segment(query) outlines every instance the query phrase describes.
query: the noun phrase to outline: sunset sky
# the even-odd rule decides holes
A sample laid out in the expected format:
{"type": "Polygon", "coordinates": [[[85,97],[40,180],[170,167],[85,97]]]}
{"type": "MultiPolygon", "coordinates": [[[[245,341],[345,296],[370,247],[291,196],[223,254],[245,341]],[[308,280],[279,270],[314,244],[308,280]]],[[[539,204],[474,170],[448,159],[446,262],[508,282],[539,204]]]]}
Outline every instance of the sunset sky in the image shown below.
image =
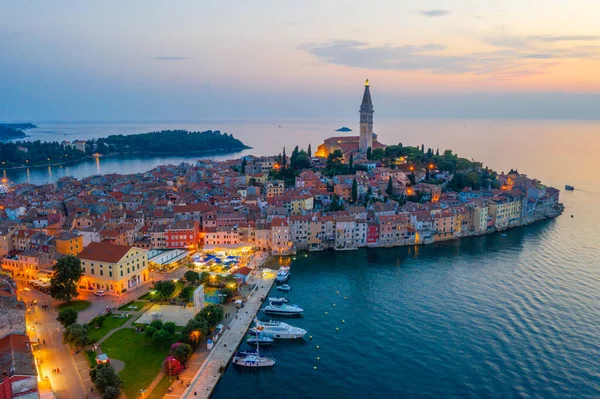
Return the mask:
{"type": "Polygon", "coordinates": [[[410,117],[595,118],[600,116],[600,59],[600,3],[596,0],[546,0],[460,1],[456,0],[400,1],[305,0],[301,1],[119,1],[0,1],[0,120],[96,120],[258,118],[268,119],[343,116],[357,111],[364,79],[370,78],[376,110],[386,117],[410,117]]]}

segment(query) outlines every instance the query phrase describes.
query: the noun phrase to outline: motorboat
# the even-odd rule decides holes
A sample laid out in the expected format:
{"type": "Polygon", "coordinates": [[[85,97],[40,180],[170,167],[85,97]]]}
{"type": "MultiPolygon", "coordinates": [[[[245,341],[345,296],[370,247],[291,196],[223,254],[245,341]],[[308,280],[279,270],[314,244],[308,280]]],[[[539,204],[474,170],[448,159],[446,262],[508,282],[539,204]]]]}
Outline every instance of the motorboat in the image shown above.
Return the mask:
{"type": "Polygon", "coordinates": [[[288,267],[281,267],[278,271],[278,272],[275,278],[277,282],[285,282],[289,279],[291,275],[290,268],[288,267]]]}
{"type": "Polygon", "coordinates": [[[572,191],[574,190],[574,186],[570,185],[565,185],[565,190],[572,191]]]}
{"type": "Polygon", "coordinates": [[[264,367],[271,367],[275,365],[275,360],[271,357],[261,356],[258,349],[258,344],[256,351],[244,351],[236,352],[232,360],[233,364],[238,366],[255,368],[264,367]]]}
{"type": "Polygon", "coordinates": [[[252,328],[250,331],[251,334],[261,334],[268,337],[275,339],[295,339],[302,338],[306,335],[307,331],[301,328],[295,327],[283,322],[277,321],[272,321],[265,322],[256,320],[257,326],[252,328]]]}
{"type": "Polygon", "coordinates": [[[292,290],[291,286],[287,284],[283,284],[278,286],[277,285],[277,290],[284,291],[288,291],[288,292],[292,290]]]}
{"type": "Polygon", "coordinates": [[[263,309],[264,313],[285,316],[297,316],[301,314],[304,310],[297,305],[280,304],[271,303],[263,309]]]}
{"type": "Polygon", "coordinates": [[[285,297],[270,297],[268,298],[269,302],[274,303],[288,303],[289,301],[290,300],[285,297]]]}
{"type": "Polygon", "coordinates": [[[249,334],[246,340],[246,343],[252,346],[256,345],[267,346],[274,344],[274,339],[268,336],[262,332],[259,332],[255,334],[253,333],[249,334]]]}

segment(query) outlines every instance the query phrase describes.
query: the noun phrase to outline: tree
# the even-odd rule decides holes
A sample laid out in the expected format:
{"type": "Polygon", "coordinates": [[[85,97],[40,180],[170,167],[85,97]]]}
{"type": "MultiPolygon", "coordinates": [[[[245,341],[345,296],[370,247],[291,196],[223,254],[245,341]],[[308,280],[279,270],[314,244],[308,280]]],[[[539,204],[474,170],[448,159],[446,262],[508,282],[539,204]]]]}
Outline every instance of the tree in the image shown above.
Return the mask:
{"type": "Polygon", "coordinates": [[[163,347],[169,344],[172,340],[172,335],[167,331],[163,330],[159,330],[152,335],[152,341],[155,346],[159,347],[163,347]]]}
{"type": "Polygon", "coordinates": [[[189,358],[192,353],[192,349],[190,345],[185,343],[179,342],[175,342],[171,347],[170,353],[178,360],[183,364],[186,365],[189,358]]]}
{"type": "Polygon", "coordinates": [[[309,143],[307,151],[308,156],[311,157],[312,157],[312,155],[311,144],[309,143]]]}
{"type": "Polygon", "coordinates": [[[330,169],[334,168],[342,162],[343,157],[343,153],[339,150],[335,150],[335,151],[329,154],[327,160],[327,168],[330,169]]]}
{"type": "Polygon", "coordinates": [[[174,292],[176,287],[174,282],[170,280],[161,280],[163,281],[158,281],[154,283],[154,288],[164,300],[166,300],[171,297],[174,292]]]}
{"type": "Polygon", "coordinates": [[[425,152],[424,149],[425,148],[423,143],[421,146],[421,153],[424,153],[425,152]]]}
{"type": "Polygon", "coordinates": [[[385,153],[384,149],[380,148],[376,148],[378,149],[373,150],[371,155],[371,159],[374,160],[380,160],[384,158],[385,157],[385,153]]]}
{"type": "Polygon", "coordinates": [[[65,328],[77,322],[78,314],[74,309],[70,308],[65,308],[59,312],[57,319],[61,324],[65,328]]]}
{"type": "Polygon", "coordinates": [[[152,327],[158,330],[162,329],[163,325],[163,322],[160,320],[154,320],[150,323],[150,327],[152,327]]]}
{"type": "Polygon", "coordinates": [[[393,183],[392,178],[390,175],[388,182],[387,188],[386,189],[386,193],[391,196],[393,193],[393,183]]]}
{"type": "Polygon", "coordinates": [[[184,279],[188,282],[193,284],[197,282],[200,278],[200,274],[198,272],[191,270],[187,270],[184,275],[184,279]]]}
{"type": "Polygon", "coordinates": [[[416,177],[414,173],[411,173],[407,176],[410,182],[411,186],[416,184],[416,177]]]}
{"type": "Polygon", "coordinates": [[[427,182],[430,178],[430,174],[429,167],[426,167],[425,169],[426,175],[425,174],[425,179],[427,182]]]}
{"type": "Polygon", "coordinates": [[[353,178],[351,193],[351,199],[353,203],[356,203],[358,196],[358,190],[356,178],[354,180],[353,178]]]}
{"type": "Polygon", "coordinates": [[[121,393],[121,388],[122,382],[113,368],[111,364],[101,364],[90,370],[90,376],[92,381],[103,395],[103,399],[115,399],[119,397],[121,393]]]}
{"type": "Polygon", "coordinates": [[[194,287],[189,285],[187,286],[185,286],[180,292],[178,296],[181,300],[182,299],[186,301],[189,301],[193,291],[194,291],[194,287]]]}
{"type": "Polygon", "coordinates": [[[287,162],[286,158],[286,154],[285,147],[283,147],[282,163],[282,167],[286,168],[285,167],[287,162]]]}
{"type": "Polygon", "coordinates": [[[150,338],[158,331],[155,327],[151,326],[147,326],[144,330],[144,334],[148,337],[150,338]]]}
{"type": "Polygon", "coordinates": [[[200,283],[205,285],[206,284],[210,281],[210,273],[208,272],[202,272],[199,277],[200,283]]]}
{"type": "Polygon", "coordinates": [[[83,324],[79,324],[75,323],[68,326],[65,331],[63,335],[63,343],[67,345],[72,348],[79,348],[84,346],[88,344],[89,340],[87,335],[88,331],[88,326],[83,324]]]}
{"type": "Polygon", "coordinates": [[[353,173],[353,153],[350,154],[349,165],[348,165],[349,167],[349,173],[353,173]]]}
{"type": "Polygon", "coordinates": [[[77,285],[82,275],[81,261],[77,258],[69,255],[59,259],[57,263],[53,266],[54,273],[50,281],[50,294],[52,298],[65,301],[69,303],[73,297],[78,297],[77,285]]]}
{"type": "Polygon", "coordinates": [[[234,297],[235,292],[233,289],[229,288],[224,288],[220,290],[219,291],[220,294],[224,295],[224,301],[226,301],[234,297]]]}
{"type": "Polygon", "coordinates": [[[178,359],[171,355],[169,355],[165,360],[163,363],[163,369],[166,374],[172,376],[179,375],[184,370],[184,366],[183,365],[178,359]]]}
{"type": "Polygon", "coordinates": [[[372,151],[371,147],[368,147],[366,154],[367,160],[371,160],[372,158],[372,151]]]}
{"type": "Polygon", "coordinates": [[[247,163],[246,158],[243,158],[241,165],[241,174],[245,174],[246,167],[247,163]]]}
{"type": "Polygon", "coordinates": [[[174,322],[165,322],[162,327],[162,330],[166,331],[170,334],[174,334],[175,333],[176,325],[174,322]]]}
{"type": "Polygon", "coordinates": [[[435,156],[439,156],[439,149],[440,148],[436,149],[436,151],[435,156]]]}

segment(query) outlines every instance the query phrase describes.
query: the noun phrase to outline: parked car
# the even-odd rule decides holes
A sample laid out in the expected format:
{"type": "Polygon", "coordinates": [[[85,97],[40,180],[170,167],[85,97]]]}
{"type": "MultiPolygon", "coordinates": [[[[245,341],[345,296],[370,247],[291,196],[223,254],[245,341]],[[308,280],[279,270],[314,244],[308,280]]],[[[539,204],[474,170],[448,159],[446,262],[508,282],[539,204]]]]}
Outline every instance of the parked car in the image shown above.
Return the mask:
{"type": "Polygon", "coordinates": [[[98,290],[100,291],[96,291],[94,294],[94,295],[99,296],[105,296],[106,294],[104,290],[98,290]]]}

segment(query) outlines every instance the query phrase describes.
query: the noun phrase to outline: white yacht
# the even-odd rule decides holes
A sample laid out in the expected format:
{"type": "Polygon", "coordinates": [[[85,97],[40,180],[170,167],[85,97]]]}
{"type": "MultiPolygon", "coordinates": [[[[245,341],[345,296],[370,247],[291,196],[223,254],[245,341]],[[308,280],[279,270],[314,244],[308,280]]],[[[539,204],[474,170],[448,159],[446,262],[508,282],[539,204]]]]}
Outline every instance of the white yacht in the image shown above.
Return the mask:
{"type": "Polygon", "coordinates": [[[240,366],[256,368],[261,367],[270,367],[275,365],[275,360],[270,357],[261,356],[257,347],[257,351],[248,351],[236,352],[232,360],[233,364],[240,366]]]}
{"type": "Polygon", "coordinates": [[[255,320],[257,325],[250,330],[252,334],[262,334],[265,336],[276,339],[295,339],[302,338],[306,335],[307,331],[301,328],[295,327],[283,322],[275,321],[262,322],[262,321],[255,320]]]}
{"type": "Polygon", "coordinates": [[[275,279],[276,279],[277,282],[286,282],[289,278],[291,274],[289,270],[291,270],[290,269],[289,265],[288,267],[282,267],[279,269],[275,279]]]}
{"type": "Polygon", "coordinates": [[[285,297],[269,297],[268,300],[269,302],[277,304],[284,303],[288,303],[289,301],[289,299],[285,297]]]}
{"type": "Polygon", "coordinates": [[[281,304],[272,302],[262,310],[264,313],[285,316],[297,316],[301,314],[304,310],[297,305],[281,304]]]}

